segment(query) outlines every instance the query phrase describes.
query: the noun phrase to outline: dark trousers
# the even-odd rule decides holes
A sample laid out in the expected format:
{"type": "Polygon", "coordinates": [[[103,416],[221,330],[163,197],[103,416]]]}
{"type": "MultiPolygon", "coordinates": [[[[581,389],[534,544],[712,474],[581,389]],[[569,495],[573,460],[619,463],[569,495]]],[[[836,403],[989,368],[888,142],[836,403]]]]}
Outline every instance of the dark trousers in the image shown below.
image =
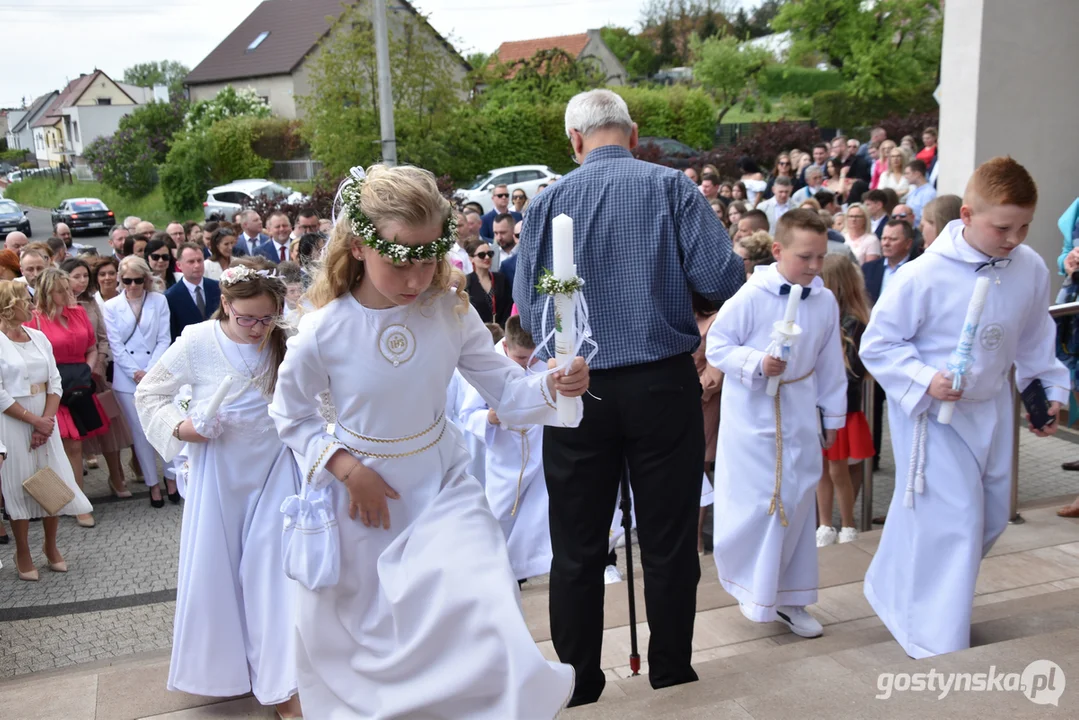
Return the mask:
{"type": "Polygon", "coordinates": [[[878,383],[874,382],[873,403],[873,408],[874,422],[872,426],[872,433],[874,446],[876,453],[874,460],[874,470],[878,469],[881,451],[883,420],[883,415],[886,398],[886,394],[878,383]]]}
{"type": "MultiPolygon", "coordinates": [[[[656,689],[698,679],[690,663],[700,565],[695,545],[703,471],[704,441],[700,383],[691,357],[687,354],[648,364],[591,372],[591,393],[600,399],[584,396],[584,418],[577,429],[544,428],[544,468],[550,499],[550,521],[553,558],[550,580],[550,617],[553,643],[560,660],[576,668],[576,684],[572,704],[595,702],[606,684],[600,663],[603,626],[604,570],[608,556],[609,533],[621,476],[627,467],[634,496],[638,538],[644,575],[646,610],[651,636],[647,655],[651,685],[656,689]]],[[[625,585],[611,586],[617,592],[626,592],[625,585]]]]}

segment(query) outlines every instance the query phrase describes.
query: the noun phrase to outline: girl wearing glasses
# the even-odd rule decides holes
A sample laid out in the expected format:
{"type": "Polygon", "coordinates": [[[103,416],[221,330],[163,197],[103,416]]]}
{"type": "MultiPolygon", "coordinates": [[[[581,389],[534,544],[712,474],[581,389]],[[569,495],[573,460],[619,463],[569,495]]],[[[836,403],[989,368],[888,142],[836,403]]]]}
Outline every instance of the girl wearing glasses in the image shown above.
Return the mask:
{"type": "Polygon", "coordinates": [[[280,509],[284,500],[300,489],[292,456],[275,431],[267,410],[286,349],[286,332],[281,322],[287,286],[274,270],[262,270],[243,259],[220,276],[221,305],[210,321],[190,325],[150,370],[136,391],[135,404],[149,439],[167,462],[186,451],[188,468],[182,529],[173,644],[168,689],[213,697],[234,696],[252,692],[262,705],[274,705],[282,718],[300,717],[296,692],[294,626],[291,583],[282,571],[280,509]],[[211,415],[207,405],[225,381],[227,389],[220,407],[211,415]],[[184,385],[192,388],[186,410],[173,403],[184,385]]]}
{"type": "MultiPolygon", "coordinates": [[[[159,360],[170,345],[170,312],[164,295],[153,290],[153,274],[144,259],[131,255],[122,259],[119,266],[120,294],[105,303],[104,314],[107,335],[114,365],[113,378],[113,392],[132,434],[134,451],[150,492],[150,505],[155,508],[163,508],[164,502],[160,487],[161,478],[157,471],[156,455],[143,430],[135,407],[134,392],[149,368],[159,360]]],[[[175,504],[181,501],[174,482],[171,478],[167,483],[168,498],[175,504]]]]}
{"type": "Polygon", "coordinates": [[[475,246],[471,256],[473,272],[468,275],[467,288],[470,302],[484,323],[494,322],[503,328],[510,315],[513,303],[511,289],[505,275],[500,272],[491,270],[494,253],[493,247],[485,242],[475,246]]]}

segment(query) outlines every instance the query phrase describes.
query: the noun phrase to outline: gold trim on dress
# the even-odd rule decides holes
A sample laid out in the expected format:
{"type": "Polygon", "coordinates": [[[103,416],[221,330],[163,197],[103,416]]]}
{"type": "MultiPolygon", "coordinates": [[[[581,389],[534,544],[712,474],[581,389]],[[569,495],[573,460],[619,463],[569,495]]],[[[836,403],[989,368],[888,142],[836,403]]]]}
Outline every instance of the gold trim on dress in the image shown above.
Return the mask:
{"type": "Polygon", "coordinates": [[[388,454],[368,452],[357,449],[342,443],[344,448],[355,455],[377,459],[399,459],[419,454],[437,445],[443,437],[445,432],[447,423],[443,423],[441,432],[433,441],[423,447],[409,452],[388,454]]]}
{"type": "Polygon", "coordinates": [[[514,432],[520,433],[522,442],[522,464],[518,480],[515,502],[511,512],[511,517],[515,516],[518,509],[521,493],[521,487],[523,480],[523,475],[530,457],[530,445],[527,434],[527,430],[518,430],[514,432]]]}
{"type": "Polygon", "coordinates": [[[336,427],[339,427],[349,434],[357,438],[367,442],[389,444],[399,443],[417,439],[433,431],[444,418],[444,410],[438,416],[432,425],[420,432],[406,437],[391,439],[384,439],[365,436],[350,430],[339,422],[336,427]]]}
{"type": "Polygon", "coordinates": [[[547,385],[545,376],[540,383],[540,388],[542,396],[546,405],[550,408],[557,411],[557,407],[551,401],[548,396],[546,385],[547,385]]]}

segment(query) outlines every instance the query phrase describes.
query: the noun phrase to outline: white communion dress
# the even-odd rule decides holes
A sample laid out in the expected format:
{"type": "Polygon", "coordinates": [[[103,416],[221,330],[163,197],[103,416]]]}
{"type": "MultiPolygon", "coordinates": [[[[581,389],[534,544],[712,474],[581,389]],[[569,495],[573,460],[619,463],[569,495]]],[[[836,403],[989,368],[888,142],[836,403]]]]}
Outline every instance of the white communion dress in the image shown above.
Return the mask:
{"type": "Polygon", "coordinates": [[[329,720],[409,718],[468,720],[551,719],[561,711],[573,689],[573,668],[545,660],[526,627],[502,529],[490,511],[481,484],[467,472],[470,458],[459,429],[445,418],[447,388],[456,367],[505,421],[517,425],[558,423],[544,375],[529,376],[511,360],[492,351],[491,335],[470,306],[463,315],[453,291],[422,296],[412,305],[380,310],[365,308],[349,293],[304,316],[283,362],[270,412],[281,436],[298,456],[303,480],[329,492],[336,513],[340,544],[340,577],[336,585],[312,591],[298,585],[297,610],[299,690],[305,716],[329,720]],[[400,500],[388,500],[392,528],[368,527],[348,517],[349,496],[346,487],[325,470],[325,462],[342,447],[372,469],[400,494],[400,500]],[[338,415],[331,435],[318,411],[317,396],[328,388],[338,415]]]}
{"type": "Polygon", "coordinates": [[[176,610],[168,688],[204,696],[227,697],[252,692],[264,706],[283,702],[296,693],[293,582],[282,572],[280,504],[299,489],[299,478],[292,455],[279,438],[266,410],[270,399],[252,380],[263,372],[268,351],[235,343],[224,334],[217,320],[190,325],[137,386],[135,401],[147,438],[168,462],[183,448],[188,455],[188,473],[181,536],[176,610]],[[186,417],[173,401],[182,386],[191,385],[191,411],[204,407],[227,377],[235,378],[218,412],[224,431],[210,442],[182,444],[171,432],[186,417]]]}

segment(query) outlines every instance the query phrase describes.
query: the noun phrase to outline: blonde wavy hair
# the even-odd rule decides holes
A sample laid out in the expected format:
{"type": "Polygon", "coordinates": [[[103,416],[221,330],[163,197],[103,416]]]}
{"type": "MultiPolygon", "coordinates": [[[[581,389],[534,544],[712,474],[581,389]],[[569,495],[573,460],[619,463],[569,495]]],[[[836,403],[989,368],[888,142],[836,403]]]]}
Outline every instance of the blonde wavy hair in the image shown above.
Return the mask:
{"type": "MultiPolygon", "coordinates": [[[[441,226],[449,216],[451,206],[439,192],[432,172],[411,166],[390,167],[383,165],[375,165],[367,170],[360,199],[360,207],[363,213],[380,232],[387,222],[396,222],[410,226],[422,226],[437,223],[441,226]]],[[[361,238],[352,232],[347,213],[343,213],[338,218],[323,253],[322,259],[314,269],[314,281],[305,296],[314,308],[320,308],[355,288],[363,278],[363,264],[353,256],[352,250],[361,243],[361,238]]],[[[432,298],[451,288],[455,288],[458,301],[457,311],[462,314],[467,312],[469,305],[464,276],[444,257],[439,261],[430,288],[432,298]]]]}
{"type": "Polygon", "coordinates": [[[155,277],[146,261],[142,258],[136,255],[128,255],[120,260],[118,271],[118,286],[119,292],[124,293],[124,287],[122,281],[123,273],[130,269],[139,274],[144,278],[143,288],[146,293],[158,291],[153,282],[155,277]]]}
{"type": "Polygon", "coordinates": [[[44,270],[37,279],[34,306],[36,312],[51,319],[57,318],[68,304],[58,305],[53,298],[53,294],[62,288],[67,290],[70,299],[74,299],[70,294],[69,275],[61,269],[50,267],[44,270]]]}
{"type": "Polygon", "coordinates": [[[1,280],[0,285],[0,321],[11,324],[15,322],[15,311],[20,304],[26,307],[30,304],[27,286],[24,282],[1,280]]]}

